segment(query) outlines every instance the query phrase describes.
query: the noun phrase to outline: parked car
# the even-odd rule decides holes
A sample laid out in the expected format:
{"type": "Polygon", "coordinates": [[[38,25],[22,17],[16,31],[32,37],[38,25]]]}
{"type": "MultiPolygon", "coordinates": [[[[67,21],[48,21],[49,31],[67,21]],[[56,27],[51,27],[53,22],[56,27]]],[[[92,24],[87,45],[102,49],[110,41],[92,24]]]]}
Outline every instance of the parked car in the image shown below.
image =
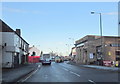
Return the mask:
{"type": "Polygon", "coordinates": [[[60,57],[58,56],[56,57],[55,58],[55,62],[58,63],[61,61],[60,57]]]}
{"type": "Polygon", "coordinates": [[[61,56],[60,58],[60,62],[64,62],[64,57],[61,56]]]}
{"type": "Polygon", "coordinates": [[[54,62],[55,60],[55,58],[51,58],[51,61],[54,62]]]}
{"type": "Polygon", "coordinates": [[[55,56],[55,62],[57,63],[64,62],[64,57],[57,56],[56,58],[55,56]]]}

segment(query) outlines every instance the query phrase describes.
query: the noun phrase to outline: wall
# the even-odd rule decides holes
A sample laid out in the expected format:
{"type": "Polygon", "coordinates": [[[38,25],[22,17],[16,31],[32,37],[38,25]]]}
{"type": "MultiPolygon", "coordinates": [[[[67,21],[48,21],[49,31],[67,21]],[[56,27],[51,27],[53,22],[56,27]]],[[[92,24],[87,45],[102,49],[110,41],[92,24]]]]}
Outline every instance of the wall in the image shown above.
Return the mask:
{"type": "Polygon", "coordinates": [[[36,56],[40,56],[40,50],[35,47],[33,47],[29,49],[29,54],[30,52],[29,56],[31,56],[34,50],[35,53],[36,51],[36,56]]]}
{"type": "Polygon", "coordinates": [[[7,46],[14,46],[14,33],[13,32],[0,32],[1,33],[2,33],[2,45],[4,45],[4,43],[7,43],[7,46]]]}
{"type": "Polygon", "coordinates": [[[12,62],[13,64],[13,57],[11,52],[6,52],[8,53],[4,52],[3,51],[2,63],[2,67],[9,67],[13,66],[12,62]]]}
{"type": "Polygon", "coordinates": [[[94,42],[95,41],[89,41],[89,39],[86,46],[87,48],[87,59],[88,57],[87,61],[90,62],[88,63],[96,61],[96,55],[95,57],[96,52],[96,48],[94,42]]]}
{"type": "Polygon", "coordinates": [[[100,52],[102,48],[102,55],[103,60],[117,61],[116,60],[116,55],[115,51],[120,50],[120,49],[117,48],[119,47],[111,47],[110,44],[114,44],[114,43],[118,44],[118,43],[120,44],[117,37],[113,37],[107,36],[102,37],[102,46],[103,46],[101,49],[101,38],[100,40],[99,36],[95,36],[95,37],[94,39],[92,35],[91,39],[89,36],[86,36],[81,39],[75,42],[78,44],[80,45],[78,45],[77,46],[77,54],[75,58],[75,60],[77,63],[86,64],[94,63],[92,64],[96,63],[97,59],[98,59],[102,56],[101,55],[99,55],[97,51],[97,46],[99,50],[100,48],[100,52]],[[83,42],[80,44],[79,43],[79,42],[83,42]]]}
{"type": "Polygon", "coordinates": [[[14,45],[14,33],[13,32],[0,32],[1,33],[2,33],[2,44],[4,47],[2,49],[2,67],[11,67],[13,62],[12,57],[12,52],[16,51],[15,50],[14,45]],[[5,44],[6,42],[6,46],[4,46],[5,44]]]}
{"type": "Polygon", "coordinates": [[[20,47],[20,37],[16,34],[14,34],[14,40],[15,52],[20,52],[19,45],[20,47]]]}
{"type": "MultiPolygon", "coordinates": [[[[118,38],[105,38],[105,46],[106,44],[105,49],[105,57],[106,55],[105,60],[109,60],[114,61],[116,60],[116,55],[115,51],[119,50],[118,49],[118,47],[113,47],[109,45],[112,44],[118,44],[118,38]]],[[[120,43],[119,42],[119,44],[120,44],[120,43]]]]}

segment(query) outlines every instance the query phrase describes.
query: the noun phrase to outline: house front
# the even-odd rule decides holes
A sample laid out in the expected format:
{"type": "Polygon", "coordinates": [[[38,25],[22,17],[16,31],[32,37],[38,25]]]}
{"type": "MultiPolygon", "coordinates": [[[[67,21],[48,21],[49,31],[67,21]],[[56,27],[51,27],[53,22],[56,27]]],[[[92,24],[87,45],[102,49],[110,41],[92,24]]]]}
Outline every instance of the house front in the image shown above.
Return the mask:
{"type": "Polygon", "coordinates": [[[0,38],[1,42],[2,41],[0,45],[2,46],[2,49],[0,50],[2,53],[2,67],[5,68],[17,67],[18,66],[21,64],[23,64],[27,63],[28,49],[29,45],[21,36],[21,34],[20,29],[16,29],[16,31],[15,31],[11,28],[5,23],[1,20],[0,20],[2,24],[1,25],[0,27],[2,27],[0,33],[2,36],[2,38],[0,38]]]}

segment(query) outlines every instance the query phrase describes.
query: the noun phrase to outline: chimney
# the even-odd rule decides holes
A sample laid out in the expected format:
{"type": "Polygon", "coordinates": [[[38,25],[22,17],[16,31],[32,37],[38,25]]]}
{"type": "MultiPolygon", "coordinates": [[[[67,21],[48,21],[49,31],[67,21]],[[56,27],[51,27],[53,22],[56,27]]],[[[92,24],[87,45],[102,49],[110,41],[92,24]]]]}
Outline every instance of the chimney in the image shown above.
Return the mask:
{"type": "Polygon", "coordinates": [[[21,30],[20,29],[16,29],[16,33],[20,36],[21,36],[21,30]]]}

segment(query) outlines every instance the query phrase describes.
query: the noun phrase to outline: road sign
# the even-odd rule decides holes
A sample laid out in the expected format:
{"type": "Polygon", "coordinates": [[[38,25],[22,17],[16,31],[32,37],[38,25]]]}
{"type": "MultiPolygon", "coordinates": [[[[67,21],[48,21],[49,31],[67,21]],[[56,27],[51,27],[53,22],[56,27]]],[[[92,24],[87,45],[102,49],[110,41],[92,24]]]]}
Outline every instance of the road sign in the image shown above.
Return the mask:
{"type": "Polygon", "coordinates": [[[111,66],[112,64],[112,62],[108,60],[104,60],[103,63],[103,65],[107,66],[111,66]]]}

